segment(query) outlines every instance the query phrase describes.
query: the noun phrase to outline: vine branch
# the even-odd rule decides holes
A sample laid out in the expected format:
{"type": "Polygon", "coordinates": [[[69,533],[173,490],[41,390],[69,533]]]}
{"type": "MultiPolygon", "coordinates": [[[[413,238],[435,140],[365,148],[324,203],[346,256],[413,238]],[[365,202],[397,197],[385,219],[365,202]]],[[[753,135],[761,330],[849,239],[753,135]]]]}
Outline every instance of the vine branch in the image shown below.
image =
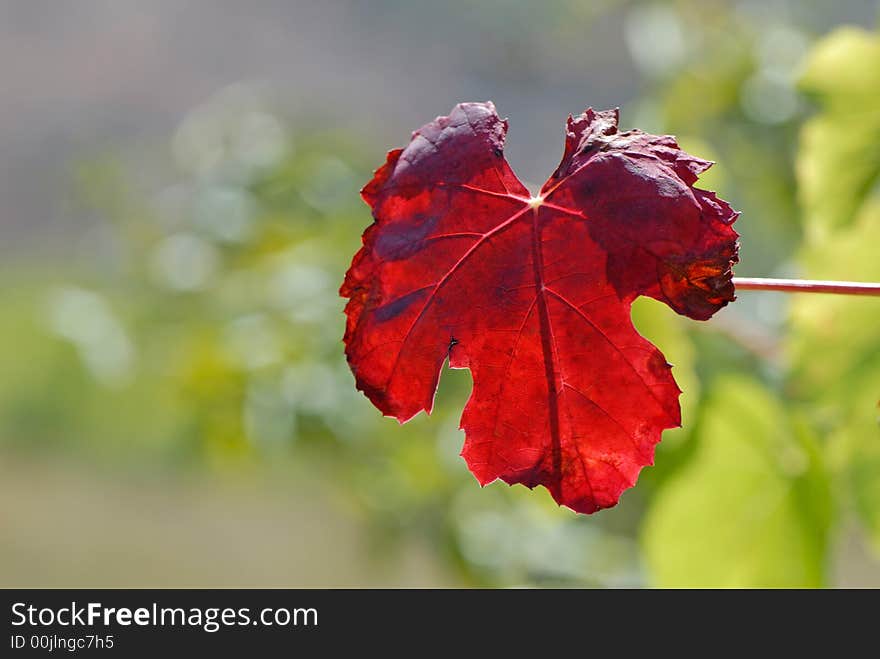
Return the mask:
{"type": "Polygon", "coordinates": [[[834,294],[872,296],[880,296],[880,283],[832,281],[790,279],[735,277],[733,277],[733,283],[738,290],[761,290],[783,292],[827,293],[834,294]]]}

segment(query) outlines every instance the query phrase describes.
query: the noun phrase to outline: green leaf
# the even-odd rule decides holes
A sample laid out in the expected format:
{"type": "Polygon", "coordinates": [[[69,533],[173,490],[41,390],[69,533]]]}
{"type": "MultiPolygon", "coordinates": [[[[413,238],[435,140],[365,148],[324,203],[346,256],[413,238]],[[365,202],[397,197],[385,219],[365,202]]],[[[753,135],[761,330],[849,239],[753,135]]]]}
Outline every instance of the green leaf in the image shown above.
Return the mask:
{"type": "Polygon", "coordinates": [[[829,231],[851,223],[864,200],[870,193],[880,174],[880,37],[873,33],[854,28],[844,28],[836,31],[819,43],[809,58],[799,86],[818,101],[821,111],[803,127],[797,167],[801,202],[804,210],[808,234],[814,241],[821,240],[829,231]]]}
{"type": "Polygon", "coordinates": [[[646,559],[655,585],[671,587],[795,587],[818,586],[824,583],[827,536],[831,515],[830,492],[818,449],[804,425],[789,416],[772,392],[750,379],[729,377],[716,383],[709,397],[698,431],[698,447],[691,461],[676,474],[658,494],[647,514],[642,538],[646,559]]]}
{"type": "MultiPolygon", "coordinates": [[[[880,299],[871,297],[824,296],[804,295],[793,300],[788,352],[793,367],[790,378],[790,388],[810,404],[811,416],[828,437],[831,464],[843,489],[848,492],[878,551],[880,551],[880,428],[877,405],[880,396],[880,299]]],[[[880,200],[865,206],[853,226],[803,250],[801,260],[808,276],[817,278],[880,281],[880,261],[877,257],[877,247],[880,243],[880,200]]]]}

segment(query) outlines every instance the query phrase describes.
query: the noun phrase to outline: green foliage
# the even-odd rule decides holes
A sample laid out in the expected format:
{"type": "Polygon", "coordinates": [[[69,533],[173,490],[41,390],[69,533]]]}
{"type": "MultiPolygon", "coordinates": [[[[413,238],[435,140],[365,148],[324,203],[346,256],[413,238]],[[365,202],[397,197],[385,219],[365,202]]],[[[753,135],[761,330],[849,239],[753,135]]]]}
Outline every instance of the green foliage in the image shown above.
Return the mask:
{"type": "MultiPolygon", "coordinates": [[[[819,94],[821,112],[805,126],[798,169],[807,220],[817,229],[799,257],[807,277],[880,282],[880,262],[877,258],[877,246],[880,242],[880,198],[875,187],[880,170],[880,36],[846,28],[823,40],[811,58],[804,82],[806,88],[819,94]]],[[[829,455],[843,492],[865,524],[875,547],[880,550],[880,370],[880,299],[828,298],[797,299],[793,304],[789,351],[793,367],[789,386],[808,401],[813,419],[829,438],[829,455]]]]}
{"type": "Polygon", "coordinates": [[[830,490],[823,469],[819,447],[808,428],[794,418],[770,390],[742,377],[719,380],[711,393],[697,431],[699,447],[691,460],[655,497],[645,520],[643,539],[648,565],[657,585],[679,587],[740,587],[745,586],[790,587],[823,585],[825,578],[827,535],[831,515],[830,490]]]}
{"type": "Polygon", "coordinates": [[[880,50],[880,35],[853,28],[843,28],[821,41],[809,58],[800,87],[818,101],[821,111],[806,123],[803,130],[798,165],[799,190],[807,227],[813,232],[818,240],[824,240],[831,232],[853,222],[866,196],[870,193],[880,174],[880,50]]]}

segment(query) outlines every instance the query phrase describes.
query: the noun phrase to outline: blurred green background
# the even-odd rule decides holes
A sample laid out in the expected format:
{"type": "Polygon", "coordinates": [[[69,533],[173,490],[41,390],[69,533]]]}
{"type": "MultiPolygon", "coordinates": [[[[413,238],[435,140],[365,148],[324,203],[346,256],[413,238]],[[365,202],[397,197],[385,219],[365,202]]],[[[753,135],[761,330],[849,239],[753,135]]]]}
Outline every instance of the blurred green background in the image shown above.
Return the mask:
{"type": "Polygon", "coordinates": [[[545,180],[561,154],[564,117],[589,105],[622,109],[622,126],[676,135],[685,149],[719,162],[701,181],[743,211],[740,276],[792,276],[880,281],[880,42],[876,2],[698,1],[341,1],[187,2],[9,0],[0,3],[0,415],[0,586],[880,586],[880,299],[744,293],[707,324],[683,320],[661,305],[641,299],[633,314],[638,328],[665,352],[683,389],[684,428],[666,433],[655,462],[615,508],[587,518],[556,507],[546,492],[495,483],[481,490],[458,456],[463,438],[456,424],[471,384],[467,371],[444,371],[435,412],[402,426],[378,413],[355,389],[342,352],[343,315],[336,289],[371,217],[357,194],[389,148],[407,143],[411,131],[462,100],[492,100],[511,123],[507,154],[515,170],[532,186],[545,180]]]}

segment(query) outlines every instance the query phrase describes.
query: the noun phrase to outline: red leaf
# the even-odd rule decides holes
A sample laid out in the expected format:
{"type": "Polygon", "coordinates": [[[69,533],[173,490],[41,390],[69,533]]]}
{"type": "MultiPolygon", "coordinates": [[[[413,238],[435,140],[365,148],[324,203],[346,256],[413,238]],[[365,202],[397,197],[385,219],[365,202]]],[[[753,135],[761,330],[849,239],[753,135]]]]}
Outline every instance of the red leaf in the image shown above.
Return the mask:
{"type": "Polygon", "coordinates": [[[499,119],[492,103],[466,103],[416,131],[407,149],[393,151],[361,193],[375,216],[339,292],[347,299],[346,353],[360,390],[385,414],[404,422],[422,410],[430,413],[443,362],[472,371],[474,387],[460,422],[466,438],[462,454],[481,485],[495,480],[547,487],[556,501],[584,514],[615,505],[624,489],[633,486],[642,467],[651,463],[662,430],[680,425],[679,390],[660,351],[635,331],[630,318],[631,302],[640,295],[655,297],[682,314],[703,321],[734,298],[731,267],[737,260],[736,212],[712,193],[692,187],[698,175],[712,164],[682,152],[672,137],[617,131],[618,111],[587,112],[568,122],[564,158],[537,198],[533,198],[502,157],[507,122],[499,119]]]}

